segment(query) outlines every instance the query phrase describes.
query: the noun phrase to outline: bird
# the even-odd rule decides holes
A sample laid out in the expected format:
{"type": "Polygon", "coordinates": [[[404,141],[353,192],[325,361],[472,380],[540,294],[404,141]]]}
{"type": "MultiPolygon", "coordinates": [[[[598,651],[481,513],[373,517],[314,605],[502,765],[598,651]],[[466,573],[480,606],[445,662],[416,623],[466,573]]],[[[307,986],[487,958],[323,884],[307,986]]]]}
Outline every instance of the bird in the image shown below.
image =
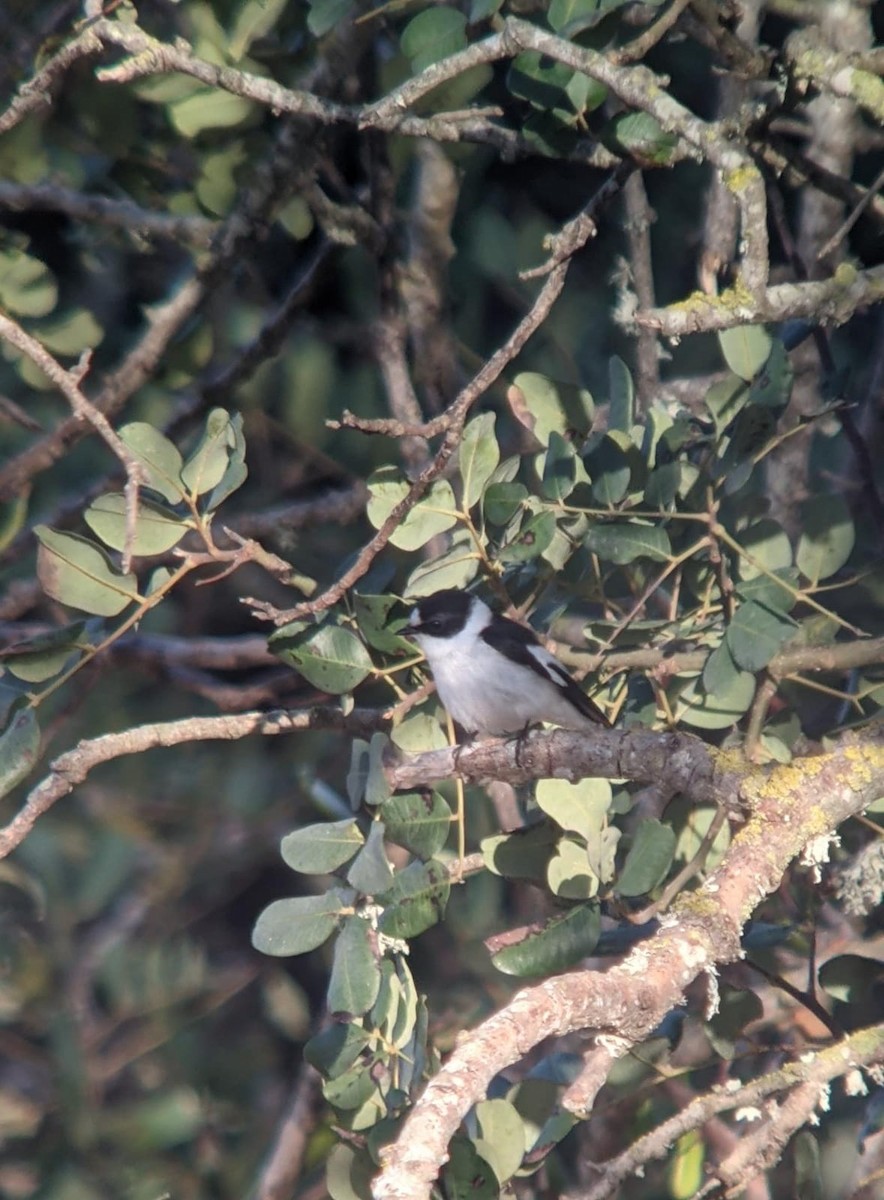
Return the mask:
{"type": "Polygon", "coordinates": [[[441,702],[452,718],[469,736],[500,736],[521,733],[534,723],[547,722],[575,732],[611,725],[607,718],[583,692],[564,666],[542,645],[533,631],[491,610],[480,597],[457,589],[444,589],[419,600],[411,612],[404,633],[416,642],[429,664],[441,702]]]}

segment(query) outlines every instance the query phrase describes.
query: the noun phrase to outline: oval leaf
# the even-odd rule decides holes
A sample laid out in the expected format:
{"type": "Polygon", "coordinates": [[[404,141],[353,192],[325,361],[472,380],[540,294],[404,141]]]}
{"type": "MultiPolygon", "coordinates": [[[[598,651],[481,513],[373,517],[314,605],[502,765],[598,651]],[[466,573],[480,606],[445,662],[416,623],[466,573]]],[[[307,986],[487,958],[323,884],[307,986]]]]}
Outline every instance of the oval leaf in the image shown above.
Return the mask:
{"type": "Polygon", "coordinates": [[[185,488],[180,477],[183,461],[181,455],[171,441],[151,425],[143,422],[133,422],[119,429],[120,437],[143,467],[147,476],[148,486],[173,504],[181,503],[185,496],[185,488]]]}
{"type": "Polygon", "coordinates": [[[352,906],[352,892],[349,897],[341,891],[334,889],[324,895],[283,899],[272,903],[260,915],[253,930],[252,943],[257,950],[272,956],[288,956],[309,952],[324,943],[338,925],[341,918],[352,906]]]}
{"type": "Polygon", "coordinates": [[[459,450],[459,465],[463,486],[463,502],[465,509],[469,510],[478,503],[491,476],[499,463],[500,453],[494,431],[495,413],[483,413],[465,427],[459,450]]]}
{"type": "Polygon", "coordinates": [[[292,832],[281,840],[281,857],[291,869],[300,873],[321,874],[332,871],[351,859],[364,844],[364,839],[354,818],[339,821],[314,824],[292,832]]]}
{"type": "Polygon", "coordinates": [[[115,570],[102,549],[87,539],[72,534],[56,531],[40,524],[34,531],[41,544],[37,555],[37,572],[41,585],[48,595],[66,605],[100,616],[116,616],[131,603],[140,600],[136,578],[132,573],[124,575],[115,570]]]}
{"type": "MultiPolygon", "coordinates": [[[[444,846],[449,834],[451,823],[451,811],[439,793],[431,792],[398,794],[389,798],[383,805],[382,815],[388,838],[424,860],[430,859],[444,846]]],[[[432,722],[434,728],[438,730],[437,722],[432,722]]]]}
{"type": "Polygon", "coordinates": [[[271,636],[268,643],[271,650],[295,669],[316,687],[331,694],[341,694],[351,691],[371,673],[373,665],[367,650],[358,637],[348,629],[327,623],[318,629],[294,638],[284,629],[271,636]]]}
{"type": "Polygon", "coordinates": [[[16,712],[0,736],[0,797],[5,796],[30,773],[37,760],[40,744],[40,732],[34,710],[28,706],[16,712]]]}
{"type": "Polygon", "coordinates": [[[618,894],[625,897],[645,895],[653,890],[666,876],[672,864],[677,838],[671,827],[655,819],[648,819],[640,823],[615,887],[618,894]]]}
{"type": "Polygon", "coordinates": [[[380,919],[379,926],[382,932],[392,937],[409,938],[416,936],[441,920],[444,914],[450,889],[449,875],[444,865],[434,860],[428,863],[415,862],[396,874],[394,884],[384,896],[385,910],[380,919]]]}
{"type": "MultiPolygon", "coordinates": [[[[139,500],[132,552],[137,556],[147,556],[165,553],[176,545],[188,531],[189,525],[174,514],[146,500],[139,500]]],[[[95,534],[107,545],[118,552],[124,549],[126,538],[126,497],[121,493],[112,493],[97,498],[84,513],[84,519],[95,534]]]]}
{"type": "Polygon", "coordinates": [[[374,1003],[380,986],[380,970],[370,943],[370,928],[367,921],[355,916],[344,920],[336,941],[332,969],[327,996],[328,1009],[331,1014],[344,1014],[350,1017],[362,1015],[370,1009],[374,1003]]]}
{"type": "Polygon", "coordinates": [[[796,563],[802,574],[814,584],[833,575],[846,563],[853,549],[855,538],[854,524],[846,504],[841,496],[814,497],[801,506],[803,525],[796,555],[796,563]]]}
{"type": "Polygon", "coordinates": [[[492,957],[493,964],[504,973],[521,977],[547,975],[566,969],[592,953],[597,943],[600,930],[600,910],[596,903],[588,903],[574,908],[564,915],[554,917],[529,933],[521,941],[511,944],[496,952],[492,957]]]}

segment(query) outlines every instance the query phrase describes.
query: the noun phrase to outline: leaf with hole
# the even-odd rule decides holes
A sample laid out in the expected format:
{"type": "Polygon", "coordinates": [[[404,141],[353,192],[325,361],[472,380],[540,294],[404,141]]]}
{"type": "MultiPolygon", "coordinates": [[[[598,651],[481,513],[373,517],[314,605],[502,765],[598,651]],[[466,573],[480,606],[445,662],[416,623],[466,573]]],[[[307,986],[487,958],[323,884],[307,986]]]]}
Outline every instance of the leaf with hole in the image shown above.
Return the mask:
{"type": "MultiPolygon", "coordinates": [[[[447,841],[451,825],[451,811],[441,795],[433,790],[420,793],[401,793],[393,795],[383,803],[382,816],[389,840],[427,861],[441,850],[447,841]]],[[[439,726],[433,721],[436,730],[439,726]]]]}
{"type": "Polygon", "coordinates": [[[414,862],[396,874],[393,885],[382,898],[385,908],[379,923],[381,931],[391,937],[412,938],[439,922],[444,915],[450,889],[450,882],[447,869],[442,863],[434,860],[427,863],[414,862]]]}

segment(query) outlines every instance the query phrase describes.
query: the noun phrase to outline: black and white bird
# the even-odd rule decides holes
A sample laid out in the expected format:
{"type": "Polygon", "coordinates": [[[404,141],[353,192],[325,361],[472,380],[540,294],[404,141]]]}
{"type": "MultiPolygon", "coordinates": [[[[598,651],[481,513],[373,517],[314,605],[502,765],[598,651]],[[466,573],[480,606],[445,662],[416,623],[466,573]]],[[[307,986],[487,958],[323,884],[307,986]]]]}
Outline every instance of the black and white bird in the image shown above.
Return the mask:
{"type": "Polygon", "coordinates": [[[518,733],[535,723],[548,722],[576,732],[610,722],[586,696],[560,662],[543,647],[532,631],[494,612],[478,597],[450,588],[421,599],[411,613],[405,633],[417,643],[428,661],[441,701],[455,722],[468,734],[499,735],[518,733]]]}

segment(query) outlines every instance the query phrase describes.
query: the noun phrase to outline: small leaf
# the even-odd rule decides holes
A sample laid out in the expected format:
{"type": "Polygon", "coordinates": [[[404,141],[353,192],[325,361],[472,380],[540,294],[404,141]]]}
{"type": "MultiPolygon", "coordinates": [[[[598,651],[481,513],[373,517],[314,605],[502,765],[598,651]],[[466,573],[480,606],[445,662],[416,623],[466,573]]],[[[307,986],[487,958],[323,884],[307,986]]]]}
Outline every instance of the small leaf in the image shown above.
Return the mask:
{"type": "Polygon", "coordinates": [[[384,850],[384,825],[376,820],[370,827],[368,838],[365,845],[352,864],[347,874],[347,881],[356,891],[369,896],[374,896],[387,891],[394,881],[394,874],[384,850]]]}
{"type": "Polygon", "coordinates": [[[304,1059],[329,1079],[333,1079],[349,1070],[367,1047],[371,1039],[370,1034],[359,1026],[349,1023],[330,1025],[310,1039],[304,1046],[304,1059]]]}
{"type": "Polygon", "coordinates": [[[56,531],[44,525],[37,525],[34,531],[41,544],[37,556],[37,572],[41,585],[48,595],[66,605],[100,616],[116,616],[131,603],[140,601],[135,574],[123,574],[116,571],[101,548],[87,539],[71,534],[56,531]]]}
{"type": "Polygon", "coordinates": [[[607,823],[612,799],[612,787],[607,779],[588,777],[576,783],[561,779],[547,779],[539,780],[536,787],[536,801],[541,810],[549,816],[564,830],[578,833],[588,841],[597,836],[607,823]]]}
{"type": "Polygon", "coordinates": [[[254,113],[255,107],[251,101],[230,92],[222,91],[214,87],[205,87],[191,95],[170,103],[166,107],[171,121],[178,132],[185,138],[193,139],[206,130],[229,129],[243,123],[254,113]]]}
{"type": "Polygon", "coordinates": [[[486,867],[495,874],[512,879],[531,879],[538,882],[545,881],[549,859],[560,839],[560,831],[551,821],[544,821],[506,835],[497,835],[483,839],[481,843],[481,850],[486,867]]]}
{"type": "Polygon", "coordinates": [[[518,375],[508,393],[507,398],[515,418],[536,437],[541,446],[547,447],[550,433],[554,430],[564,436],[572,435],[572,440],[578,441],[583,438],[592,426],[594,411],[593,401],[589,392],[574,385],[554,381],[538,373],[526,372],[518,375]]]}
{"type": "Polygon", "coordinates": [[[424,860],[428,860],[441,850],[447,841],[451,825],[451,811],[441,795],[434,791],[419,793],[395,794],[383,803],[382,816],[388,838],[424,860]]]}
{"type": "Polygon", "coordinates": [[[632,472],[627,454],[615,438],[610,435],[605,435],[586,457],[585,462],[591,481],[592,494],[598,504],[611,508],[623,499],[629,488],[632,472]]]}
{"type": "MultiPolygon", "coordinates": [[[[457,521],[457,505],[451,486],[445,480],[433,484],[428,491],[400,522],[390,539],[392,544],[404,550],[413,551],[421,548],[435,536],[450,529],[457,521]]],[[[366,512],[374,528],[381,528],[392,511],[408,494],[410,485],[394,467],[383,467],[374,473],[368,481],[369,499],[366,512]]]]}
{"type": "Polygon", "coordinates": [[[180,503],[185,498],[185,487],[181,480],[182,457],[173,443],[151,425],[141,422],[133,422],[119,429],[119,436],[144,468],[147,475],[148,485],[172,504],[180,503]]]}
{"type": "Polygon", "coordinates": [[[751,382],[770,357],[773,339],[763,326],[739,326],[727,330],[719,331],[717,335],[723,356],[730,370],[739,378],[747,383],[751,382]]]}
{"type": "Polygon", "coordinates": [[[204,503],[205,511],[213,512],[235,491],[243,484],[248,476],[248,469],[245,462],[246,445],[243,430],[243,419],[241,413],[236,413],[230,419],[228,438],[228,464],[220,480],[204,503]]]}
{"type": "Polygon", "coordinates": [[[253,930],[252,943],[255,949],[272,956],[289,956],[305,953],[323,944],[338,925],[341,919],[352,908],[354,893],[333,889],[324,895],[283,899],[271,903],[260,915],[253,930]]]}
{"type": "Polygon", "coordinates": [[[750,707],[755,693],[755,677],[749,672],[741,671],[734,676],[732,684],[725,690],[707,694],[699,677],[681,685],[677,695],[676,718],[693,727],[704,729],[725,729],[736,723],[750,707]]]}
{"type": "Polygon", "coordinates": [[[504,1183],[514,1175],[521,1165],[526,1148],[526,1128],[520,1115],[513,1105],[504,1099],[491,1099],[478,1102],[475,1109],[475,1115],[481,1137],[491,1156],[487,1158],[494,1170],[499,1183],[504,1183]]]}
{"type": "Polygon", "coordinates": [[[492,957],[493,964],[505,974],[520,976],[546,976],[566,969],[592,953],[597,943],[600,930],[600,911],[597,904],[591,902],[577,906],[564,915],[552,918],[525,936],[521,941],[511,944],[496,952],[492,957]]]}
{"type": "Polygon", "coordinates": [[[344,1014],[351,1018],[366,1013],[375,1002],[380,984],[380,970],[370,942],[370,928],[367,921],[356,917],[344,918],[336,940],[332,967],[327,996],[327,1003],[330,1014],[344,1014]]]}
{"type": "Polygon", "coordinates": [[[496,482],[489,485],[483,496],[483,507],[486,521],[490,524],[503,527],[509,524],[528,496],[528,492],[524,485],[515,481],[509,482],[496,482]]]}
{"type": "Polygon", "coordinates": [[[455,532],[451,537],[448,550],[418,566],[410,575],[403,593],[403,599],[409,600],[429,595],[447,588],[463,589],[475,578],[479,569],[478,555],[470,533],[464,529],[455,532]]]}
{"type": "MultiPolygon", "coordinates": [[[[146,500],[139,499],[132,553],[137,556],[147,556],[165,553],[176,545],[185,535],[191,526],[184,519],[146,500]]],[[[126,539],[126,520],[127,504],[125,495],[121,493],[110,493],[97,498],[84,513],[84,519],[95,534],[110,548],[119,551],[124,550],[126,539]]]]}
{"type": "Polygon", "coordinates": [[[351,691],[371,673],[373,665],[367,650],[358,637],[347,628],[328,623],[306,633],[299,633],[292,637],[285,626],[272,635],[268,642],[270,650],[292,666],[314,686],[331,694],[341,694],[351,691]]]}
{"type": "Polygon", "coordinates": [[[500,453],[494,431],[495,413],[484,413],[469,422],[464,430],[459,449],[459,467],[463,485],[463,506],[468,511],[478,503],[491,476],[499,463],[500,453]]]}
{"type": "Polygon", "coordinates": [[[497,1200],[500,1195],[500,1186],[491,1165],[481,1155],[476,1145],[465,1137],[455,1136],[450,1143],[448,1160],[442,1174],[446,1200],[497,1200]]]}
{"type": "Polygon", "coordinates": [[[400,43],[403,54],[411,60],[412,69],[416,73],[466,47],[466,17],[456,9],[445,7],[434,7],[421,12],[410,21],[401,34],[400,43]]]}
{"type": "Polygon", "coordinates": [[[578,480],[578,469],[585,480],[585,474],[572,444],[556,431],[551,431],[546,453],[541,484],[541,493],[544,498],[555,503],[565,500],[573,490],[578,480]]]}
{"type": "Polygon", "coordinates": [[[796,554],[796,563],[802,574],[813,584],[832,576],[847,562],[853,549],[855,538],[855,527],[848,508],[842,496],[834,495],[809,499],[801,507],[803,526],[796,554]]]}
{"type": "Polygon", "coordinates": [[[439,922],[443,917],[450,889],[449,875],[444,865],[434,860],[427,863],[415,862],[396,874],[394,884],[384,896],[385,910],[380,919],[380,930],[389,936],[403,938],[412,938],[439,922]]]}
{"type": "Polygon", "coordinates": [[[207,417],[205,429],[198,446],[181,470],[181,479],[193,499],[215,488],[222,480],[228,467],[230,446],[234,439],[229,416],[225,410],[218,408],[212,410],[207,417]]]}
{"type": "Polygon", "coordinates": [[[746,382],[736,374],[732,374],[711,386],[706,395],[706,405],[713,419],[717,434],[721,434],[730,424],[748,401],[750,389],[746,382]]]}
{"type": "Polygon", "coordinates": [[[0,653],[0,661],[13,676],[25,682],[40,683],[59,673],[77,652],[84,650],[90,644],[90,639],[83,635],[88,623],[81,620],[13,644],[0,653]]]}
{"type": "Polygon", "coordinates": [[[27,317],[43,317],[54,309],[58,299],[58,288],[53,274],[41,260],[15,247],[0,252],[0,305],[17,315],[27,317]]]}
{"type": "Polygon", "coordinates": [[[747,671],[756,671],[767,665],[787,639],[793,635],[796,628],[796,623],[777,610],[767,608],[755,601],[747,601],[738,606],[728,627],[725,636],[728,648],[737,666],[747,671]]]}
{"type": "Polygon", "coordinates": [[[660,562],[667,562],[671,557],[671,548],[667,532],[658,525],[647,525],[636,522],[594,524],[586,534],[585,546],[607,562],[622,566],[643,557],[660,562]]]}
{"type": "Polygon", "coordinates": [[[752,382],[750,393],[750,403],[780,412],[786,407],[791,397],[794,372],[792,365],[782,341],[774,338],[769,357],[752,382]]]}
{"type": "Polygon", "coordinates": [[[651,114],[644,112],[633,112],[614,117],[601,131],[601,141],[619,154],[629,156],[645,167],[662,166],[672,162],[678,145],[678,135],[666,130],[651,114]]]}
{"type": "Polygon", "coordinates": [[[322,874],[332,871],[351,859],[364,844],[364,839],[354,818],[334,822],[318,823],[294,831],[283,838],[281,844],[282,858],[291,869],[299,873],[322,874]]]}
{"type": "Polygon", "coordinates": [[[7,795],[15,786],[29,775],[38,758],[40,745],[40,731],[34,711],[31,707],[24,707],[15,712],[0,736],[0,797],[7,795]]]}
{"type": "Polygon", "coordinates": [[[527,562],[540,556],[550,546],[556,531],[556,517],[552,511],[546,510],[528,518],[524,523],[516,536],[499,551],[501,561],[509,563],[527,562]]]}
{"type": "Polygon", "coordinates": [[[320,38],[344,22],[354,7],[354,0],[309,0],[310,10],[307,20],[308,28],[315,38],[320,38]]]}
{"type": "Polygon", "coordinates": [[[676,843],[676,835],[671,827],[655,819],[648,819],[640,822],[622,870],[616,880],[615,889],[618,894],[625,897],[632,897],[649,894],[666,876],[672,865],[676,843]]]}
{"type": "Polygon", "coordinates": [[[588,859],[586,846],[564,837],[559,843],[556,853],[549,862],[547,873],[548,884],[553,894],[564,899],[577,900],[589,900],[597,894],[600,881],[598,875],[593,871],[588,859]]]}

